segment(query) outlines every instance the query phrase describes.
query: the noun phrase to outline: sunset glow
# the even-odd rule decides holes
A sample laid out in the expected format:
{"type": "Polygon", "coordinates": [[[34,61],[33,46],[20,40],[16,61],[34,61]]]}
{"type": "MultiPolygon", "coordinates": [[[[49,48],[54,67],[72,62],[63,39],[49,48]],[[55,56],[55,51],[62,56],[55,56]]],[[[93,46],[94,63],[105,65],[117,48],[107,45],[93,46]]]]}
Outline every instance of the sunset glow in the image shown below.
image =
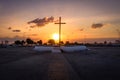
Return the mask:
{"type": "Polygon", "coordinates": [[[59,34],[55,34],[57,33],[53,34],[53,39],[55,40],[59,40],[59,34]]]}
{"type": "MultiPolygon", "coordinates": [[[[119,6],[120,0],[105,0],[64,0],[35,0],[31,1],[25,0],[2,0],[0,3],[0,41],[8,40],[10,41],[14,41],[20,39],[20,40],[24,40],[28,37],[29,37],[36,41],[41,39],[43,42],[47,42],[51,37],[51,36],[54,32],[58,33],[59,31],[59,25],[54,23],[58,22],[59,17],[61,17],[61,21],[66,23],[65,25],[61,23],[61,40],[65,42],[69,40],[70,41],[74,42],[76,41],[81,42],[85,42],[85,40],[89,42],[92,41],[92,42],[97,41],[106,41],[104,40],[114,41],[119,38],[120,38],[120,11],[119,6]]],[[[54,35],[53,39],[58,40],[58,36],[54,35]]]]}

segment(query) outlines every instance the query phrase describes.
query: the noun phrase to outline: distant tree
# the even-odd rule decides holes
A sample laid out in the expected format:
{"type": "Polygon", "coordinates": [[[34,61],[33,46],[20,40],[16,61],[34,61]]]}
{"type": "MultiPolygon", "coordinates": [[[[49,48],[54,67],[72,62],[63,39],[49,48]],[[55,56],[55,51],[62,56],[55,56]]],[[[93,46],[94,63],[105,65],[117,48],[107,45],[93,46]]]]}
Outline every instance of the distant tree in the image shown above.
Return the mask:
{"type": "Polygon", "coordinates": [[[59,42],[61,43],[59,44],[64,45],[64,42],[62,41],[59,42]]]}
{"type": "Polygon", "coordinates": [[[54,45],[55,44],[55,40],[53,39],[49,39],[48,42],[50,45],[54,45]]]}
{"type": "Polygon", "coordinates": [[[95,45],[99,43],[95,42],[94,42],[95,45]]]}
{"type": "Polygon", "coordinates": [[[112,42],[108,42],[107,44],[108,46],[112,46],[112,42]]]}
{"type": "Polygon", "coordinates": [[[107,43],[107,41],[104,41],[104,45],[108,44],[107,43]]]}
{"type": "Polygon", "coordinates": [[[5,40],[5,41],[6,46],[9,42],[8,40],[5,40]]]}
{"type": "Polygon", "coordinates": [[[20,40],[16,40],[14,43],[17,45],[21,45],[21,41],[20,40]]]}
{"type": "Polygon", "coordinates": [[[25,41],[23,39],[21,42],[22,47],[25,43],[25,41]]]}
{"type": "Polygon", "coordinates": [[[47,43],[42,44],[46,46],[47,46],[47,43]]]}
{"type": "Polygon", "coordinates": [[[34,42],[32,39],[28,38],[27,37],[26,41],[28,45],[31,44],[35,43],[34,42]]]}
{"type": "Polygon", "coordinates": [[[37,44],[37,42],[33,42],[33,44],[37,44]]]}
{"type": "Polygon", "coordinates": [[[1,41],[2,46],[4,43],[4,41],[1,41]]]}
{"type": "Polygon", "coordinates": [[[78,42],[74,42],[74,45],[78,45],[78,42]]]}
{"type": "Polygon", "coordinates": [[[37,41],[38,44],[41,45],[42,45],[42,40],[37,41]]]}
{"type": "Polygon", "coordinates": [[[66,40],[65,45],[70,45],[70,43],[71,42],[67,41],[66,40]]]}

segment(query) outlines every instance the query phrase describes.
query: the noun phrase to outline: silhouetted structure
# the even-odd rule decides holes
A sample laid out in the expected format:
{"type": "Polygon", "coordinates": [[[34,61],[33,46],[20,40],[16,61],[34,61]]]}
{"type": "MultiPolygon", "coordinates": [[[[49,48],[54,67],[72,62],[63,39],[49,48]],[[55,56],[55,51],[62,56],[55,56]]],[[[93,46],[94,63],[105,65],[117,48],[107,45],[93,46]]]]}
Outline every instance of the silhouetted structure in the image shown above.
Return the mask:
{"type": "Polygon", "coordinates": [[[61,37],[61,24],[67,24],[63,22],[61,22],[61,17],[59,17],[59,22],[54,24],[59,24],[59,45],[60,47],[61,37]]]}

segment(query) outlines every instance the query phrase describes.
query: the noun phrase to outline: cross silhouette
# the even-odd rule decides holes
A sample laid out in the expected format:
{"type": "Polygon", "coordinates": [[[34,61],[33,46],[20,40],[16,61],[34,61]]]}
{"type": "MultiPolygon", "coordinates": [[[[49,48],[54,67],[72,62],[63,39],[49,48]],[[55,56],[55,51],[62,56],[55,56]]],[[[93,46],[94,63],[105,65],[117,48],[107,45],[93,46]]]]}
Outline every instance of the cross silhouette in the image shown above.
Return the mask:
{"type": "Polygon", "coordinates": [[[65,22],[61,22],[61,17],[59,17],[59,22],[54,24],[59,24],[59,45],[60,47],[61,37],[61,24],[67,24],[65,22]]]}

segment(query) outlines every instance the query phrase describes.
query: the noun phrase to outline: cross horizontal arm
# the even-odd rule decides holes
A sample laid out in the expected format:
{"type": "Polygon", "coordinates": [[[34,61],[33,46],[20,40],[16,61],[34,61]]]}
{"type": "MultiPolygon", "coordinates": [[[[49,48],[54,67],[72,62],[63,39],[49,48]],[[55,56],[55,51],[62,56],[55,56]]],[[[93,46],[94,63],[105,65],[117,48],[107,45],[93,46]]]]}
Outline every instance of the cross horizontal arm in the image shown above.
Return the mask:
{"type": "Polygon", "coordinates": [[[59,45],[60,47],[61,37],[61,24],[67,24],[65,22],[61,22],[61,17],[59,17],[59,22],[54,23],[57,24],[59,24],[59,45]]]}
{"type": "Polygon", "coordinates": [[[54,23],[57,24],[67,24],[65,23],[54,23]]]}

